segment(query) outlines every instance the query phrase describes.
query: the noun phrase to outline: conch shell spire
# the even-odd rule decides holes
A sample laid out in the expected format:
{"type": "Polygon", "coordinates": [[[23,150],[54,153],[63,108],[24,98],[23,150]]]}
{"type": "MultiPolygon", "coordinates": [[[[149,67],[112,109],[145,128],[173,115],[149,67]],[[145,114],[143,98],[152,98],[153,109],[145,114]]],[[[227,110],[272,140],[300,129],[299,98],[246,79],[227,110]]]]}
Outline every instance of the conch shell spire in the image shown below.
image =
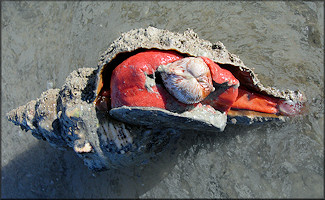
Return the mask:
{"type": "Polygon", "coordinates": [[[26,131],[30,130],[35,138],[46,140],[56,146],[63,147],[67,146],[66,142],[61,136],[59,123],[55,123],[58,121],[57,116],[57,100],[59,93],[59,89],[51,89],[42,93],[41,97],[36,100],[32,100],[25,105],[19,107],[9,112],[7,115],[8,120],[13,122],[14,124],[19,125],[22,129],[26,131]]]}

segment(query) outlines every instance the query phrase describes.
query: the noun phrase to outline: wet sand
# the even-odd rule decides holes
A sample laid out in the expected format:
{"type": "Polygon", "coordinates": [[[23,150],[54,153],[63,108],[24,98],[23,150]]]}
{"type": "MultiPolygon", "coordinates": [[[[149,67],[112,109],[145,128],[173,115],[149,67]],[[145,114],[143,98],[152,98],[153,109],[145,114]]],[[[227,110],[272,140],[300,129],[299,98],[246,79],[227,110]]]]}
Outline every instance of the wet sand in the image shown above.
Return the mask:
{"type": "Polygon", "coordinates": [[[1,197],[6,198],[105,198],[128,197],[165,198],[289,198],[322,198],[324,194],[324,113],[324,56],[324,2],[184,2],[137,2],[2,2],[2,86],[1,119],[2,129],[1,152],[2,164],[1,197]],[[180,139],[176,156],[166,154],[149,166],[142,169],[132,169],[112,170],[96,173],[90,171],[72,151],[62,151],[54,148],[44,141],[40,141],[6,120],[5,115],[10,110],[39,97],[42,92],[49,88],[60,88],[70,72],[81,67],[96,67],[100,55],[119,34],[134,28],[147,27],[150,25],[175,32],[183,32],[190,27],[202,38],[213,42],[222,41],[229,51],[237,55],[249,67],[255,69],[264,85],[274,86],[280,89],[299,89],[305,92],[308,99],[309,108],[306,114],[287,123],[247,127],[227,126],[225,132],[216,134],[186,135],[180,139]]]}

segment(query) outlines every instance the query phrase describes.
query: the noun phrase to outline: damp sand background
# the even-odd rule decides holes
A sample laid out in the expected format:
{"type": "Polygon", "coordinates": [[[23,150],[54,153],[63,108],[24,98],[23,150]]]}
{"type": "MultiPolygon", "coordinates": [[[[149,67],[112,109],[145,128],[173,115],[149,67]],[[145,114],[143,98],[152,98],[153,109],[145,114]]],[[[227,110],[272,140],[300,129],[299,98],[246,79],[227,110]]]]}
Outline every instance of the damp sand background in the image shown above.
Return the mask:
{"type": "Polygon", "coordinates": [[[324,113],[324,68],[324,2],[188,2],[184,1],[176,2],[125,1],[119,2],[15,2],[5,1],[1,3],[2,58],[1,69],[1,198],[104,198],[125,197],[190,198],[198,197],[215,198],[253,198],[293,198],[324,197],[324,113]],[[100,55],[119,34],[134,28],[144,28],[150,25],[175,32],[182,32],[191,27],[201,38],[213,42],[222,41],[229,51],[239,56],[248,67],[255,69],[264,85],[276,87],[280,89],[299,89],[305,92],[308,99],[309,109],[305,116],[295,118],[288,123],[270,124],[249,127],[227,126],[225,132],[213,134],[195,134],[182,136],[177,146],[177,156],[165,154],[146,167],[114,170],[96,173],[89,170],[73,151],[63,151],[53,148],[47,142],[38,140],[6,120],[5,115],[8,111],[39,97],[42,92],[49,88],[60,88],[70,72],[81,67],[96,67],[100,55]]]}

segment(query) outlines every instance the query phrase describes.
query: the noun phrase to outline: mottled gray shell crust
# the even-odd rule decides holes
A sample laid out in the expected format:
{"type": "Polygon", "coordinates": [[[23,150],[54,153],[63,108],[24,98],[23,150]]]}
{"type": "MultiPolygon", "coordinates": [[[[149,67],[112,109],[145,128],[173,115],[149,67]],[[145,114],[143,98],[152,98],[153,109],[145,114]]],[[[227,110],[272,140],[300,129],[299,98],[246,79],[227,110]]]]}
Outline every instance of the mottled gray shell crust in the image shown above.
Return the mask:
{"type": "Polygon", "coordinates": [[[102,55],[98,64],[99,74],[105,68],[106,64],[110,62],[120,53],[131,52],[141,48],[148,49],[174,50],[181,53],[196,57],[199,56],[204,56],[209,58],[218,64],[231,65],[231,71],[236,73],[235,77],[243,83],[244,81],[250,88],[268,95],[294,101],[303,101],[305,98],[303,94],[299,91],[284,90],[282,91],[272,87],[267,87],[262,85],[255,74],[250,68],[246,67],[239,57],[229,52],[221,42],[212,43],[206,40],[200,39],[196,33],[191,29],[187,29],[183,34],[171,32],[167,30],[158,29],[153,27],[135,29],[121,34],[121,36],[112,43],[106,51],[102,55]]]}
{"type": "Polygon", "coordinates": [[[129,124],[146,126],[152,128],[154,128],[158,126],[167,128],[174,127],[178,130],[182,130],[209,131],[216,132],[223,131],[226,125],[227,119],[226,115],[218,111],[214,113],[209,112],[203,109],[197,108],[192,109],[191,111],[187,111],[180,114],[171,112],[163,109],[158,108],[144,107],[134,107],[122,106],[122,107],[111,109],[109,113],[113,117],[122,121],[129,124]]]}

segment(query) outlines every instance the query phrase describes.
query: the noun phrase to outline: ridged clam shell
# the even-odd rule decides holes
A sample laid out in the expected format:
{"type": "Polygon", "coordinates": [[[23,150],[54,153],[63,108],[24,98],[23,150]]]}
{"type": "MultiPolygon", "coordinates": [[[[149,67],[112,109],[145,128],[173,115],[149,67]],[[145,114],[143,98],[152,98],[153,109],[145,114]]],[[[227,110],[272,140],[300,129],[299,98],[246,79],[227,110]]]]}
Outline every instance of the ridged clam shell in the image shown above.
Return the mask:
{"type": "Polygon", "coordinates": [[[181,102],[187,104],[192,104],[197,103],[201,101],[211,93],[214,89],[212,82],[211,74],[209,68],[206,64],[201,58],[187,57],[169,64],[165,65],[159,66],[158,70],[160,73],[165,86],[168,91],[181,102]]]}

